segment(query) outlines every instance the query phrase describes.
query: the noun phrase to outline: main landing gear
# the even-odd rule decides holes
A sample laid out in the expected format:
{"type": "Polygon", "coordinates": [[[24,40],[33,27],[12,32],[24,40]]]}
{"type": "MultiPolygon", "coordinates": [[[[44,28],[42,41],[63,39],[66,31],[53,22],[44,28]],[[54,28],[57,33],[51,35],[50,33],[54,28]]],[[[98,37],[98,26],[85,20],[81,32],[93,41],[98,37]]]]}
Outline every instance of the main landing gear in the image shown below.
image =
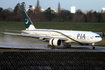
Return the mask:
{"type": "Polygon", "coordinates": [[[48,48],[55,49],[55,46],[47,45],[48,48]]]}
{"type": "Polygon", "coordinates": [[[95,49],[95,43],[92,43],[92,49],[95,49]]]}
{"type": "Polygon", "coordinates": [[[64,43],[63,46],[66,48],[70,48],[71,46],[72,45],[68,43],[64,43]]]}
{"type": "Polygon", "coordinates": [[[47,45],[47,47],[52,49],[59,48],[70,48],[71,46],[71,44],[67,43],[63,43],[63,45],[55,47],[56,46],[47,45]]]}

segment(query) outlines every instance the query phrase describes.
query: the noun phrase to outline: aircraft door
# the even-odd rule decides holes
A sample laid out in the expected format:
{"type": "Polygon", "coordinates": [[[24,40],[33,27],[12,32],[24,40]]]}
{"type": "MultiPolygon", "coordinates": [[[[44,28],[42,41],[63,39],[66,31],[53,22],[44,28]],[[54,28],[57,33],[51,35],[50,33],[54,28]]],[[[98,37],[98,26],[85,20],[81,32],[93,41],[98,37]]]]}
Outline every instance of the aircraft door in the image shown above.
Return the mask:
{"type": "Polygon", "coordinates": [[[89,40],[90,39],[90,35],[86,35],[86,40],[89,40]]]}
{"type": "Polygon", "coordinates": [[[73,37],[73,39],[76,39],[76,34],[74,34],[73,37]]]}

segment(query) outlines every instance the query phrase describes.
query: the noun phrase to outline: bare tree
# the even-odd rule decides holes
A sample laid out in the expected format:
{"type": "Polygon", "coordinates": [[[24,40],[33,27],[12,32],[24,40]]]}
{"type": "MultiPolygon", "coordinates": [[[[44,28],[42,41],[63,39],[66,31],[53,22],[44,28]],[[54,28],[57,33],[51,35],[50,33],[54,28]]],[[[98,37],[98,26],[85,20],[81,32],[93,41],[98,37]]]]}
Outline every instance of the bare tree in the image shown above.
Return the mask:
{"type": "Polygon", "coordinates": [[[103,12],[102,17],[100,22],[105,23],[105,12],[104,14],[103,12]]]}
{"type": "Polygon", "coordinates": [[[74,15],[72,20],[74,21],[72,22],[85,22],[85,19],[84,14],[79,15],[81,14],[76,14],[74,15]]]}
{"type": "Polygon", "coordinates": [[[85,22],[85,17],[81,10],[79,8],[79,11],[78,9],[74,15],[72,20],[74,21],[72,22],[85,22]]]}
{"type": "Polygon", "coordinates": [[[90,11],[86,14],[87,22],[98,22],[98,16],[96,11],[92,12],[93,11],[90,11]]]}
{"type": "Polygon", "coordinates": [[[61,12],[60,1],[58,4],[58,13],[60,13],[61,12]]]}
{"type": "Polygon", "coordinates": [[[86,14],[87,22],[91,22],[92,16],[92,12],[90,11],[86,14]]]}
{"type": "Polygon", "coordinates": [[[41,12],[41,8],[39,4],[39,0],[37,0],[37,3],[35,9],[35,13],[41,12]]]}

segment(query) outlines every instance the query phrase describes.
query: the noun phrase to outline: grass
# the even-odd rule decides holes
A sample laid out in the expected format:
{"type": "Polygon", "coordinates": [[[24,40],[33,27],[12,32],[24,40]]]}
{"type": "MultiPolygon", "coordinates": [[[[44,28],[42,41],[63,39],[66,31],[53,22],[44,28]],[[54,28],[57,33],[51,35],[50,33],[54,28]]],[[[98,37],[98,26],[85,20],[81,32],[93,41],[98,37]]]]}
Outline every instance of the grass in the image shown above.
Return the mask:
{"type": "MultiPolygon", "coordinates": [[[[69,30],[78,30],[87,31],[100,32],[104,32],[105,34],[105,23],[74,23],[70,22],[72,23],[68,22],[34,22],[35,27],[39,29],[54,29],[69,30]]],[[[24,22],[0,22],[0,32],[6,31],[5,30],[5,29],[16,30],[24,30],[25,28],[24,22]]],[[[101,45],[105,45],[105,37],[103,37],[103,41],[100,43],[99,44],[99,45],[103,44],[101,45]]]]}
{"type": "Polygon", "coordinates": [[[105,24],[103,23],[76,23],[62,22],[52,22],[48,23],[50,22],[46,22],[40,23],[42,22],[37,22],[35,23],[34,23],[37,28],[41,28],[54,29],[58,29],[71,30],[78,30],[87,31],[100,32],[105,32],[105,24]]]}
{"type": "MultiPolygon", "coordinates": [[[[63,22],[34,22],[34,24],[36,28],[47,29],[58,29],[71,30],[78,30],[87,31],[100,32],[104,32],[105,34],[105,24],[103,23],[77,23],[63,22]]],[[[0,22],[0,31],[3,30],[7,29],[11,29],[14,30],[12,29],[19,30],[25,29],[24,22],[0,22]]]]}

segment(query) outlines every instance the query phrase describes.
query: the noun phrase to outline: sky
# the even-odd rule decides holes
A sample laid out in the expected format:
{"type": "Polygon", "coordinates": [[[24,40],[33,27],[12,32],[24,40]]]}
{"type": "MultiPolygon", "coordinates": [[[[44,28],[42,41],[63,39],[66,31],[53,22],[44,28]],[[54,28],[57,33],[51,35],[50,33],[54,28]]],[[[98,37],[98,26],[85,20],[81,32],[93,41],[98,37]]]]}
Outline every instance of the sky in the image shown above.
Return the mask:
{"type": "MultiPolygon", "coordinates": [[[[58,6],[58,4],[60,1],[61,9],[71,10],[71,6],[75,6],[77,11],[79,9],[83,11],[87,10],[91,10],[99,12],[101,11],[104,6],[105,8],[105,0],[39,0],[39,1],[41,8],[45,10],[49,7],[51,7],[53,9],[57,10],[58,6]]],[[[0,7],[2,7],[4,9],[10,8],[14,9],[14,8],[18,2],[19,3],[25,2],[26,6],[26,10],[30,9],[29,8],[29,4],[30,5],[36,6],[37,0],[0,0],[0,7]]]]}

